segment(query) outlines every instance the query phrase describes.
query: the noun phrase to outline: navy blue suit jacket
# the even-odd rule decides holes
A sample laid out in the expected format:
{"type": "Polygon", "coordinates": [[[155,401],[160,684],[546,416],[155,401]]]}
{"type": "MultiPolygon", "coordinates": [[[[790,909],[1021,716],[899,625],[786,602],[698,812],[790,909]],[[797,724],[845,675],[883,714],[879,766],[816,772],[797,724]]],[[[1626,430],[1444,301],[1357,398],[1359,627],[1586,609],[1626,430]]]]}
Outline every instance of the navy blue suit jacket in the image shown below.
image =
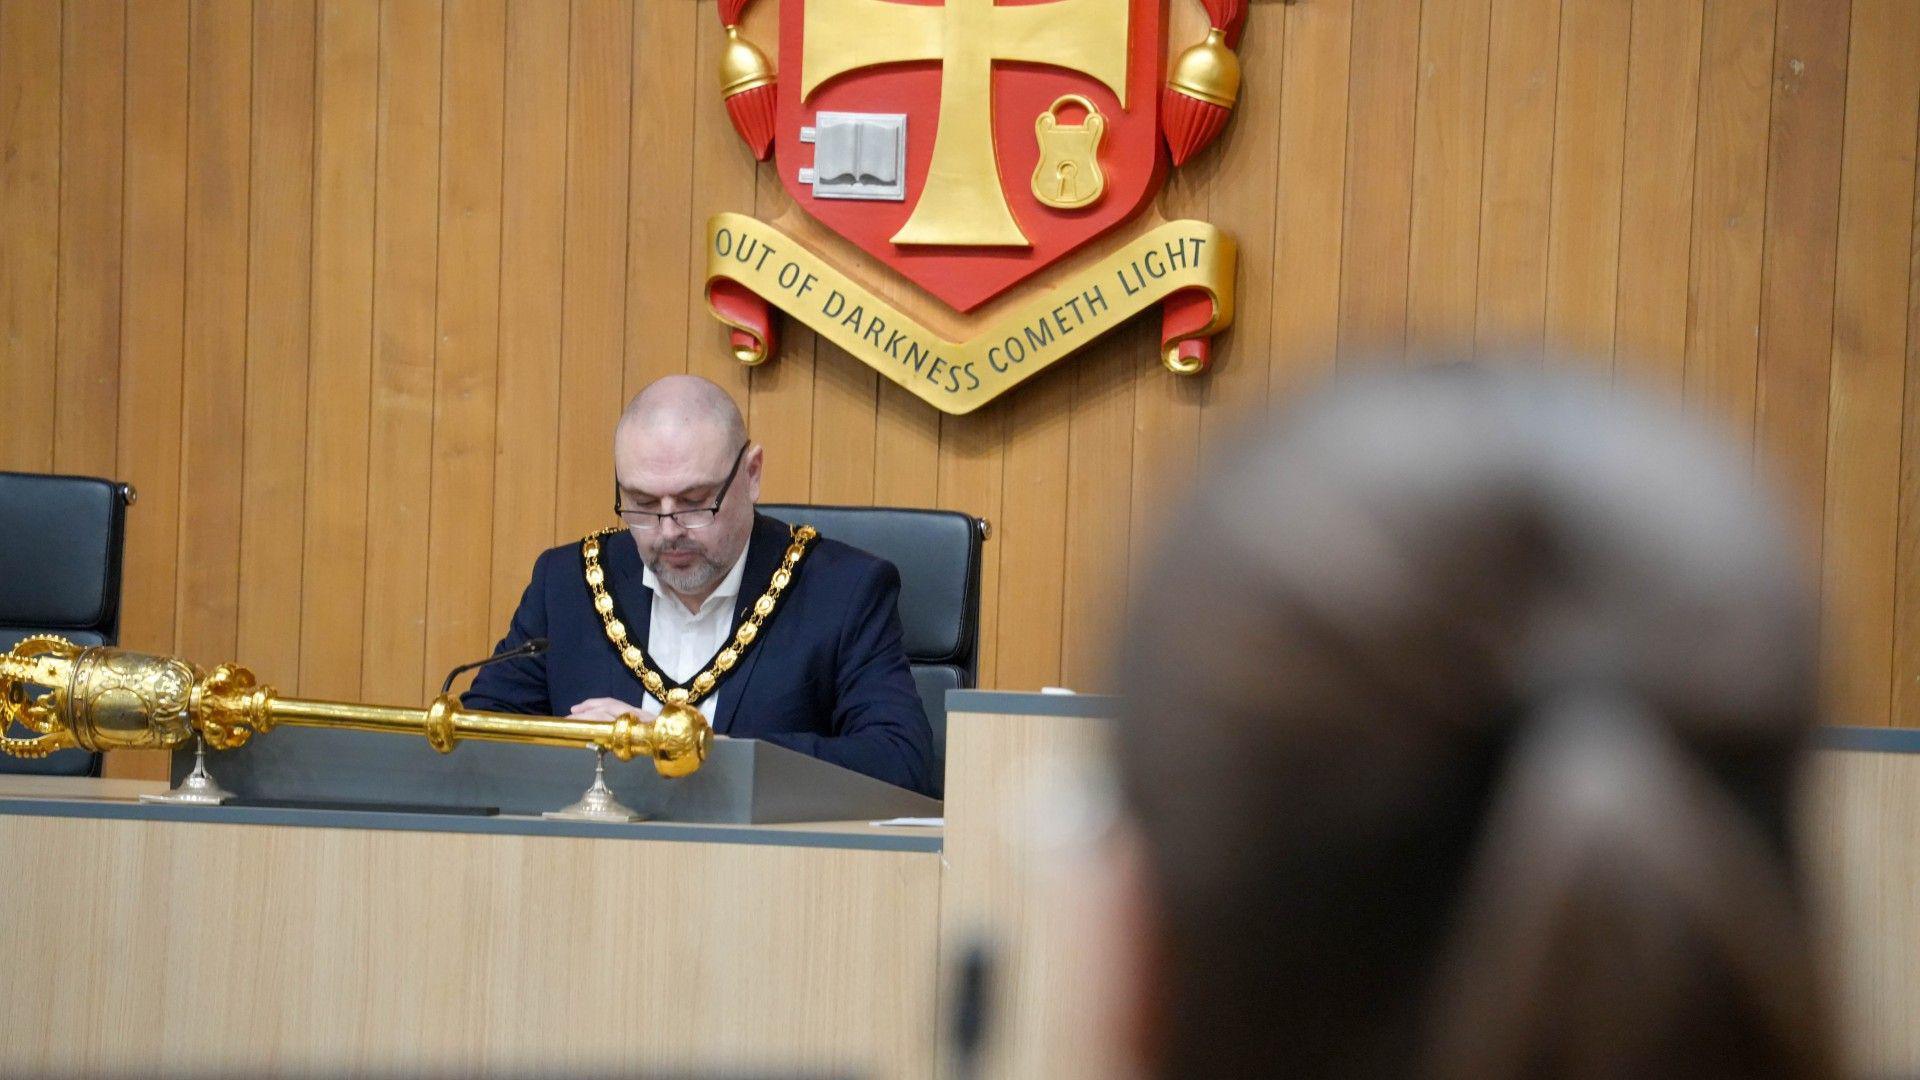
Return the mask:
{"type": "MultiPolygon", "coordinates": [[[[717,734],[766,740],[916,791],[931,792],[932,734],[909,669],[897,607],[900,580],[893,564],[823,536],[811,544],[779,606],[734,671],[720,681],[714,727],[717,734]]],[[[547,653],[483,667],[462,701],[473,710],[564,716],[578,701],[601,696],[643,705],[646,691],[621,661],[607,638],[585,583],[578,542],[547,550],[537,560],[528,586],[497,653],[539,636],[550,640],[547,653]]],[[[643,585],[643,566],[630,535],[611,534],[602,545],[607,587],[632,641],[646,649],[653,593],[643,585]]],[[[787,525],[757,514],[733,620],[735,627],[765,589],[791,540],[787,525]]]]}

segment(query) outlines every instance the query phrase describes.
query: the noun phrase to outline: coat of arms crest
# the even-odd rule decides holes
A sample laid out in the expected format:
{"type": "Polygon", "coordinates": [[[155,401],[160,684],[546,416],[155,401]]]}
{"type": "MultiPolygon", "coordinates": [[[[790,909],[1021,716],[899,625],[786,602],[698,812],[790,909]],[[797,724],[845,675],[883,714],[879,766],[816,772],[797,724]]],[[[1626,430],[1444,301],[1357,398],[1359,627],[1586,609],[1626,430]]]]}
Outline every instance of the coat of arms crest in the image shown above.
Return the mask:
{"type": "Polygon", "coordinates": [[[1232,320],[1232,240],[1203,221],[1152,221],[1149,209],[1168,169],[1200,150],[1218,134],[1236,98],[1239,67],[1232,51],[1246,0],[1203,0],[1211,30],[1168,69],[1165,54],[1167,0],[780,0],[777,39],[781,72],[743,33],[747,0],[722,0],[720,13],[728,34],[721,86],[735,127],[760,160],[770,157],[797,211],[776,226],[739,213],[718,214],[709,224],[708,297],[715,315],[730,326],[735,355],[749,364],[765,360],[773,343],[772,307],[778,306],[945,412],[968,412],[1140,310],[1161,304],[1165,365],[1183,375],[1205,369],[1212,337],[1232,320]],[[874,272],[896,274],[941,306],[916,316],[895,289],[875,290],[874,272]],[[934,330],[929,320],[961,328],[960,340],[934,330]],[[1086,254],[1094,245],[1109,249],[1091,263],[1086,254]]]}

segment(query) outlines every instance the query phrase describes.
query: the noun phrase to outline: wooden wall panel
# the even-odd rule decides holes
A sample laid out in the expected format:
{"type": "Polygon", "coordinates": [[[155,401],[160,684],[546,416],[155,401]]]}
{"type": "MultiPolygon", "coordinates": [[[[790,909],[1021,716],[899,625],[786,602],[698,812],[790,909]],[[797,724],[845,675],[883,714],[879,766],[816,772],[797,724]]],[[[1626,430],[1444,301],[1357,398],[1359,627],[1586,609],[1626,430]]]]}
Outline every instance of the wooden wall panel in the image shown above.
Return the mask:
{"type": "Polygon", "coordinates": [[[1700,62],[1705,0],[1634,4],[1631,28],[1621,207],[1619,274],[1616,290],[1615,369],[1617,379],[1677,397],[1684,385],[1690,300],[1691,244],[1700,62]]]}
{"type": "MultiPolygon", "coordinates": [[[[1352,54],[1349,77],[1346,220],[1342,231],[1341,357],[1399,356],[1406,345],[1417,86],[1419,82],[1420,5],[1396,0],[1355,0],[1352,17],[1352,54]]],[[[1290,277],[1285,266],[1269,270],[1276,287],[1290,277]]]]}
{"type": "Polygon", "coordinates": [[[379,44],[379,9],[355,0],[323,0],[318,11],[313,259],[310,316],[309,418],[303,556],[299,685],[306,694],[330,698],[357,697],[361,680],[361,634],[354,629],[364,625],[370,408],[379,44]]]}
{"type": "MultiPolygon", "coordinates": [[[[1339,332],[1340,271],[1348,111],[1347,95],[1350,52],[1351,4],[1343,0],[1287,7],[1281,81],[1274,263],[1290,272],[1288,288],[1272,291],[1269,356],[1269,398],[1325,377],[1334,362],[1339,332]]],[[[1233,186],[1237,176],[1226,172],[1223,162],[1221,187],[1233,186]]]]}
{"type": "Polygon", "coordinates": [[[0,426],[0,469],[43,471],[53,467],[53,448],[60,195],[61,189],[62,11],[58,0],[0,3],[0,318],[5,320],[0,336],[0,401],[7,403],[8,421],[0,426]]]}
{"type": "Polygon", "coordinates": [[[62,24],[58,301],[52,466],[57,471],[101,476],[113,470],[116,455],[125,117],[125,8],[111,0],[75,0],[67,4],[62,24]]]}
{"type": "Polygon", "coordinates": [[[553,543],[555,531],[559,406],[565,211],[566,125],[554,120],[566,114],[569,73],[569,22],[550,16],[538,0],[511,0],[507,9],[503,151],[498,364],[490,548],[489,627],[494,638],[501,637],[529,579],[534,557],[553,543]]]}
{"type": "Polygon", "coordinates": [[[488,505],[493,493],[499,352],[506,25],[506,0],[450,0],[445,10],[436,345],[432,431],[432,471],[428,540],[425,666],[419,680],[422,697],[434,695],[449,669],[485,655],[494,639],[490,591],[475,586],[491,577],[491,534],[472,527],[474,509],[488,505]]]}
{"type": "Polygon", "coordinates": [[[138,491],[137,512],[129,513],[124,554],[122,639],[129,647],[166,652],[173,649],[179,535],[188,88],[187,0],[158,0],[129,8],[127,31],[127,129],[125,215],[126,273],[123,291],[117,475],[138,491]]]}
{"type": "Polygon", "coordinates": [[[1409,244],[1408,331],[1410,342],[1422,349],[1464,355],[1472,352],[1476,335],[1477,292],[1491,12],[1490,0],[1423,0],[1421,17],[1414,154],[1414,180],[1409,244]]]}
{"type": "MultiPolygon", "coordinates": [[[[1839,716],[1889,717],[1894,681],[1893,631],[1903,398],[1907,355],[1907,311],[1911,278],[1917,130],[1920,116],[1920,7],[1909,0],[1857,0],[1852,9],[1835,298],[1825,527],[1826,639],[1832,659],[1832,710],[1839,716]]],[[[1899,681],[1910,684],[1915,676],[1909,671],[1899,681]]]]}
{"type": "Polygon", "coordinates": [[[1824,506],[1833,301],[1849,22],[1848,6],[1820,0],[1781,0],[1776,30],[1756,410],[1756,449],[1764,466],[1775,474],[1789,497],[1806,545],[1818,555],[1824,506]]]}
{"type": "MultiPolygon", "coordinates": [[[[128,547],[127,640],[209,662],[241,658],[281,688],[328,696],[417,701],[447,665],[483,650],[504,630],[537,552],[605,522],[610,426],[625,397],[661,374],[692,370],[736,394],[768,453],[764,498],[955,507],[994,521],[983,579],[982,672],[988,686],[1109,688],[1112,639],[1183,493],[1230,458],[1242,418],[1282,406],[1334,364],[1561,346],[1729,425],[1788,490],[1823,568],[1837,720],[1920,723],[1920,433],[1920,286],[1914,268],[1917,11],[1907,0],[1255,0],[1242,48],[1246,93],[1224,138],[1170,177],[1162,212],[1215,220],[1241,244],[1240,312],[1207,377],[1178,380],[1157,364],[1153,319],[1140,319],[974,416],[947,418],[790,322],[778,355],[753,371],[733,360],[702,296],[705,219],[723,209],[779,214],[789,196],[735,137],[712,78],[724,40],[713,0],[386,0],[0,0],[0,397],[0,467],[112,472],[140,486],[128,547]]],[[[771,46],[774,4],[751,11],[748,36],[771,46]]],[[[1173,36],[1197,35],[1198,6],[1172,3],[1173,36]]]]}
{"type": "Polygon", "coordinates": [[[423,672],[434,377],[443,38],[443,12],[440,0],[385,0],[380,9],[377,145],[368,454],[365,565],[360,694],[377,702],[415,699],[423,672]]]}
{"type": "MultiPolygon", "coordinates": [[[[1485,141],[1479,217],[1480,228],[1475,339],[1479,351],[1538,348],[1543,341],[1547,295],[1550,212],[1558,206],[1555,110],[1562,52],[1562,0],[1494,0],[1489,27],[1485,141]]],[[[1625,50],[1616,50],[1615,58],[1625,61],[1625,50]]]]}
{"type": "Polygon", "coordinates": [[[241,521],[237,651],[267,670],[299,671],[300,583],[303,558],[311,256],[315,37],[315,7],[312,0],[261,0],[255,8],[249,266],[242,498],[242,507],[273,508],[273,513],[243,514],[241,521]]]}
{"type": "Polygon", "coordinates": [[[567,125],[568,138],[562,341],[560,377],[556,540],[572,538],[605,524],[610,515],[611,429],[622,408],[626,349],[625,288],[632,75],[632,6],[612,0],[577,0],[572,4],[567,125]]]}
{"type": "MultiPolygon", "coordinates": [[[[251,9],[240,0],[189,0],[189,87],[180,502],[175,648],[189,657],[223,656],[234,652],[237,642],[245,385],[247,377],[247,310],[251,136],[251,9]]],[[[273,512],[256,506],[254,514],[273,512]]]]}
{"type": "Polygon", "coordinates": [[[1631,0],[1565,0],[1560,29],[1560,56],[1553,157],[1553,177],[1546,280],[1545,337],[1551,348],[1610,367],[1615,327],[1621,193],[1631,0]]]}
{"type": "Polygon", "coordinates": [[[1737,438],[1748,438],[1753,428],[1756,387],[1761,242],[1763,233],[1774,16],[1774,0],[1729,0],[1707,4],[1703,33],[1694,196],[1691,298],[1685,378],[1687,400],[1700,406],[1737,438]]]}

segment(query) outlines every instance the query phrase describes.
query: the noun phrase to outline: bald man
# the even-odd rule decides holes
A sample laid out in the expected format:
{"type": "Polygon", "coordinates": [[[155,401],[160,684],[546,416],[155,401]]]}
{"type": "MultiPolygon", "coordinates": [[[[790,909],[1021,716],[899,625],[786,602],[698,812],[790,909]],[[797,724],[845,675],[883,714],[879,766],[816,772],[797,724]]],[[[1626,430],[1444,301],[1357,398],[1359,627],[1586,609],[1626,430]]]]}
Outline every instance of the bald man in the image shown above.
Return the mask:
{"type": "Polygon", "coordinates": [[[720,735],[763,739],[916,791],[933,792],[931,731],[910,673],[897,608],[899,574],[891,564],[824,536],[811,540],[758,632],[742,647],[736,632],[770,592],[783,559],[799,538],[787,525],[755,512],[764,461],[732,399],[712,381],[677,375],[652,383],[627,405],[614,436],[615,510],[625,528],[599,536],[597,585],[581,541],[543,552],[498,653],[540,636],[551,641],[547,653],[484,667],[462,700],[467,708],[606,720],[631,712],[650,720],[662,704],[642,680],[650,672],[660,675],[664,692],[697,686],[702,673],[714,677],[713,689],[693,701],[720,735]],[[598,609],[608,607],[627,637],[618,644],[598,609]]]}

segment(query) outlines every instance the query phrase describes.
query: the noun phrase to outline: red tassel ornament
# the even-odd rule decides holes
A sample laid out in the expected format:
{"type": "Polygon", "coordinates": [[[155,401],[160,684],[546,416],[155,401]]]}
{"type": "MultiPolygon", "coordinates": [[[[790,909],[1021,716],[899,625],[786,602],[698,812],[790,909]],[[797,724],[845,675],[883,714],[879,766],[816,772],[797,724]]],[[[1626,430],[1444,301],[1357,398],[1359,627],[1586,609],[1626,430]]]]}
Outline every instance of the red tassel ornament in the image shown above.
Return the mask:
{"type": "Polygon", "coordinates": [[[1217,138],[1236,102],[1240,80],[1240,66],[1236,54],[1225,44],[1226,32],[1218,26],[1210,31],[1205,41],[1184,51],[1177,61],[1162,92],[1162,125],[1174,165],[1181,165],[1217,138]]]}
{"type": "MultiPolygon", "coordinates": [[[[1210,26],[1222,31],[1227,47],[1237,49],[1247,13],[1247,0],[1199,0],[1209,16],[1210,26]]],[[[747,0],[736,0],[742,7],[747,0]]]]}
{"type": "Polygon", "coordinates": [[[1211,29],[1204,41],[1185,50],[1174,64],[1161,96],[1162,129],[1175,166],[1182,165],[1218,137],[1236,102],[1241,79],[1240,63],[1234,51],[1247,13],[1247,0],[1201,0],[1209,16],[1211,29]]]}
{"type": "Polygon", "coordinates": [[[738,22],[748,0],[723,0],[720,11],[728,39],[719,62],[721,87],[733,126],[758,160],[765,161],[771,154],[775,130],[776,73],[771,61],[759,48],[741,36],[738,22]]]}

